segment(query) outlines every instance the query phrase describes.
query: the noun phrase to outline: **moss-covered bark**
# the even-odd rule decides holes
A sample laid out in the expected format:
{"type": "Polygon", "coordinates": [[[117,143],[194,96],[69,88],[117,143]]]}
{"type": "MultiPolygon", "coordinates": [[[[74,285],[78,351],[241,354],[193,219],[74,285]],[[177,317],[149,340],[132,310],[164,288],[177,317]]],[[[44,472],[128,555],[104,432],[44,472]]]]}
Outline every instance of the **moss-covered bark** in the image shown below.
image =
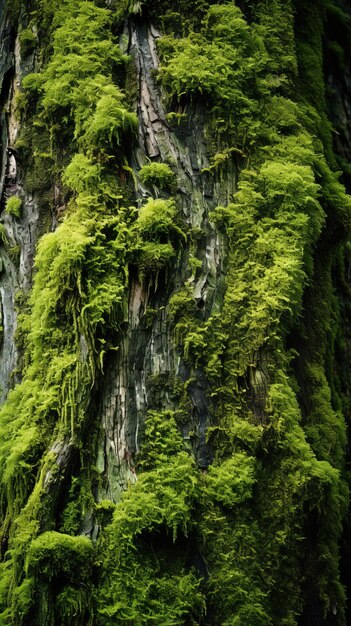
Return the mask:
{"type": "Polygon", "coordinates": [[[3,309],[2,380],[7,399],[0,411],[1,524],[0,623],[19,626],[118,625],[329,626],[347,624],[348,493],[349,352],[349,244],[351,201],[343,186],[349,182],[350,127],[344,112],[350,105],[348,50],[351,18],[341,1],[290,0],[221,2],[157,1],[19,0],[8,5],[1,19],[6,53],[1,71],[5,109],[2,118],[2,273],[0,277],[3,309]],[[338,37],[331,36],[330,21],[339,23],[338,37]],[[333,145],[332,122],[338,126],[339,138],[333,145]],[[8,345],[13,346],[13,358],[5,356],[8,345]]]}

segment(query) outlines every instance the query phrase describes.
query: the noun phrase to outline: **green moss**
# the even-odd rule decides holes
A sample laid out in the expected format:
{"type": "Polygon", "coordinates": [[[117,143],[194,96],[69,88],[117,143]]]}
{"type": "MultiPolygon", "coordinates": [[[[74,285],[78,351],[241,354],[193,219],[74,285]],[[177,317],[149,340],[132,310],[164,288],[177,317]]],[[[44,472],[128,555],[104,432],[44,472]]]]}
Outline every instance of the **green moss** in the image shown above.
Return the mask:
{"type": "Polygon", "coordinates": [[[141,474],[137,483],[127,491],[121,503],[117,505],[112,522],[101,541],[102,559],[102,584],[97,593],[99,624],[121,623],[128,621],[149,624],[151,615],[156,624],[178,624],[202,612],[203,604],[198,577],[186,567],[186,552],[181,548],[177,551],[176,540],[179,533],[186,536],[191,519],[191,508],[196,489],[197,479],[194,464],[188,454],[182,451],[182,443],[172,414],[168,412],[161,413],[151,412],[146,422],[145,435],[146,442],[143,452],[143,467],[149,469],[141,474]],[[165,537],[160,548],[153,546],[152,533],[165,537]],[[145,549],[141,554],[138,548],[144,537],[145,549]]]}
{"type": "Polygon", "coordinates": [[[174,200],[150,199],[140,209],[136,225],[141,235],[144,240],[162,241],[162,239],[171,240],[178,240],[185,237],[184,233],[177,224],[177,212],[174,200]]]}
{"type": "Polygon", "coordinates": [[[74,156],[64,172],[62,178],[63,183],[70,189],[77,193],[87,192],[91,189],[98,186],[101,182],[102,170],[100,163],[95,163],[85,155],[81,153],[74,155],[74,156]]]}
{"type": "Polygon", "coordinates": [[[139,235],[139,242],[135,247],[135,256],[140,272],[141,277],[150,273],[156,273],[156,283],[158,271],[168,266],[170,262],[176,255],[176,250],[185,241],[186,236],[180,225],[180,221],[177,215],[177,211],[175,203],[173,199],[166,200],[149,198],[145,205],[140,208],[138,216],[134,226],[136,234],[139,235]]]}
{"type": "Polygon", "coordinates": [[[21,217],[22,207],[22,201],[20,197],[13,195],[7,200],[5,209],[7,213],[19,219],[21,217]]]}
{"type": "Polygon", "coordinates": [[[32,541],[27,552],[25,567],[26,573],[29,575],[37,573],[42,577],[49,580],[60,573],[67,575],[71,575],[80,572],[85,576],[89,576],[94,552],[92,544],[88,538],[81,536],[75,537],[52,531],[41,534],[32,541]]]}
{"type": "Polygon", "coordinates": [[[20,49],[22,58],[26,58],[33,53],[38,43],[37,35],[29,28],[26,28],[21,31],[19,35],[20,49]]]}
{"type": "Polygon", "coordinates": [[[57,616],[62,626],[78,626],[82,623],[82,619],[89,626],[93,623],[90,616],[92,611],[91,600],[91,595],[88,590],[85,588],[82,583],[80,588],[70,585],[65,586],[64,590],[57,595],[56,606],[57,616]]]}
{"type": "Polygon", "coordinates": [[[20,264],[20,260],[21,250],[20,245],[15,245],[13,246],[9,246],[8,251],[8,255],[10,259],[17,269],[19,268],[20,264]]]}
{"type": "MultiPolygon", "coordinates": [[[[265,496],[255,509],[253,522],[247,508],[240,512],[241,527],[227,512],[225,516],[215,507],[207,510],[202,528],[207,538],[206,559],[212,566],[208,595],[217,599],[209,603],[219,623],[266,623],[272,614],[277,623],[295,624],[305,597],[296,580],[299,549],[305,533],[302,510],[297,502],[313,507],[329,501],[330,514],[319,521],[318,549],[324,554],[327,529],[335,516],[342,516],[346,506],[345,485],[336,468],[343,466],[345,446],[344,418],[332,409],[330,387],[318,364],[304,371],[311,384],[305,395],[313,398],[305,430],[301,427],[301,416],[295,393],[286,373],[289,369],[290,355],[285,352],[284,339],[301,315],[303,293],[315,270],[312,260],[316,244],[326,223],[342,232],[350,230],[350,203],[330,166],[329,141],[320,105],[317,113],[310,104],[299,107],[290,97],[297,67],[291,21],[283,13],[288,7],[276,1],[271,12],[262,2],[255,14],[254,34],[241,25],[240,12],[236,12],[237,26],[241,28],[240,44],[254,42],[270,54],[261,53],[262,76],[257,71],[244,81],[239,70],[227,91],[225,73],[231,61],[224,44],[231,36],[226,23],[218,21],[219,14],[234,20],[234,9],[219,7],[211,9],[204,20],[201,32],[176,41],[166,38],[160,41],[162,64],[160,76],[172,98],[197,98],[203,89],[216,112],[224,114],[226,102],[231,102],[235,111],[235,98],[240,98],[246,114],[239,134],[233,135],[228,114],[225,123],[215,121],[213,131],[217,142],[211,166],[213,172],[232,159],[231,147],[240,148],[243,161],[238,190],[233,203],[215,210],[210,218],[227,238],[229,247],[227,285],[222,312],[199,324],[189,293],[181,292],[174,313],[176,339],[190,367],[201,367],[210,382],[218,424],[209,430],[209,440],[215,447],[225,477],[226,456],[249,451],[259,456],[268,449],[275,460],[271,465],[266,457],[258,489],[265,496]],[[261,557],[260,563],[271,563],[264,586],[260,581],[255,559],[250,560],[248,543],[261,557]],[[285,596],[274,588],[275,570],[284,580],[285,596]],[[309,504],[313,487],[319,493],[318,505],[309,504]],[[251,118],[258,93],[261,109],[251,118]],[[230,566],[231,572],[225,567],[223,542],[230,566]],[[283,554],[289,552],[290,566],[284,566],[283,554]],[[224,146],[221,137],[223,127],[228,132],[224,146]],[[200,49],[206,60],[199,70],[200,49]],[[251,140],[256,144],[255,156],[251,154],[251,140]],[[266,497],[270,492],[272,507],[267,507],[266,497]],[[238,559],[237,552],[245,554],[245,562],[238,559]],[[243,91],[232,95],[233,87],[243,91]]],[[[337,571],[338,526],[329,538],[330,561],[322,573],[309,573],[326,611],[330,611],[334,600],[340,607],[344,602],[337,571]],[[333,581],[328,598],[325,580],[333,581]]],[[[309,333],[323,333],[327,345],[327,323],[321,312],[309,333]]],[[[318,64],[309,62],[309,70],[321,67],[320,42],[316,40],[308,45],[318,57],[318,64]]],[[[320,300],[330,307],[330,291],[320,285],[323,291],[320,300]]],[[[316,98],[321,77],[317,70],[312,96],[316,98]]],[[[234,496],[227,496],[225,503],[235,502],[234,496]]],[[[211,501],[217,502],[214,488],[211,501]]],[[[321,29],[317,19],[315,30],[321,29]]]]}
{"type": "Polygon", "coordinates": [[[155,273],[168,266],[171,261],[175,257],[176,253],[172,245],[169,243],[164,244],[160,243],[148,242],[141,245],[140,249],[138,251],[137,260],[140,276],[150,273],[155,273]]]}
{"type": "MultiPolygon", "coordinates": [[[[11,583],[2,616],[9,614],[13,623],[20,624],[27,609],[40,624],[42,612],[56,610],[45,605],[48,586],[60,567],[65,577],[73,577],[74,559],[79,561],[83,578],[90,569],[87,548],[76,538],[60,533],[53,534],[56,501],[65,485],[55,486],[59,469],[55,456],[40,461],[45,449],[54,449],[71,439],[69,450],[76,445],[87,420],[87,401],[97,372],[102,369],[105,351],[117,335],[124,313],[124,294],[128,279],[127,256],[132,250],[134,210],[122,208],[120,189],[114,175],[119,162],[125,165],[124,156],[118,152],[122,136],[132,136],[136,117],[123,106],[123,95],[111,75],[124,59],[110,32],[109,12],[89,2],[69,2],[63,7],[55,7],[55,33],[52,55],[41,75],[28,75],[22,84],[28,97],[27,109],[26,150],[35,155],[26,162],[26,189],[31,192],[50,193],[53,182],[61,176],[70,195],[74,194],[64,218],[56,230],[41,238],[36,255],[36,271],[27,314],[20,319],[22,332],[26,329],[23,380],[10,394],[0,414],[1,503],[6,514],[5,532],[12,549],[8,556],[11,573],[11,583]],[[31,609],[19,601],[26,571],[33,581],[35,601],[31,609]],[[69,137],[70,153],[62,155],[62,146],[69,137]],[[51,531],[37,538],[40,518],[43,530],[51,531]],[[53,491],[42,489],[44,479],[48,481],[53,491]]],[[[80,590],[69,584],[57,600],[57,611],[62,624],[75,624],[90,618],[88,585],[80,590]]],[[[79,507],[69,497],[60,524],[69,533],[79,532],[84,507],[91,503],[91,478],[89,474],[84,493],[79,494],[79,507]]]]}
{"type": "Polygon", "coordinates": [[[305,429],[308,438],[311,442],[312,447],[320,460],[332,460],[335,467],[342,467],[343,463],[346,440],[345,424],[343,416],[334,411],[331,402],[331,392],[323,368],[316,363],[306,368],[306,374],[307,378],[306,383],[310,390],[309,400],[310,406],[309,417],[305,429]]]}
{"type": "Polygon", "coordinates": [[[18,620],[21,620],[29,613],[32,608],[34,604],[34,595],[35,591],[34,578],[26,578],[20,586],[15,589],[14,594],[14,614],[17,616],[18,620]]]}
{"type": "Polygon", "coordinates": [[[203,484],[203,497],[209,501],[218,503],[229,508],[234,508],[240,503],[252,497],[252,490],[255,480],[255,467],[256,463],[254,458],[241,453],[236,453],[231,458],[226,460],[219,466],[210,466],[203,484]]]}
{"type": "Polygon", "coordinates": [[[94,551],[90,540],[84,537],[73,537],[52,531],[41,534],[29,545],[24,568],[27,576],[19,586],[13,590],[13,606],[10,623],[25,623],[36,615],[39,621],[42,614],[46,614],[50,605],[44,598],[48,583],[53,580],[57,586],[59,580],[60,590],[55,605],[55,612],[62,625],[79,624],[89,609],[89,591],[90,577],[94,551]]]}
{"type": "Polygon", "coordinates": [[[3,245],[6,245],[8,242],[7,234],[5,225],[1,223],[0,226],[0,239],[3,245]]]}
{"type": "Polygon", "coordinates": [[[83,125],[87,128],[80,141],[80,145],[84,146],[89,152],[103,152],[107,149],[117,151],[122,139],[135,134],[137,127],[137,119],[134,113],[128,112],[121,102],[122,98],[120,92],[116,89],[114,94],[111,87],[110,92],[101,96],[96,105],[96,110],[94,115],[89,119],[89,123],[83,125]]]}
{"type": "Polygon", "coordinates": [[[168,164],[155,162],[148,165],[144,165],[141,169],[139,173],[140,178],[143,184],[147,186],[155,187],[161,190],[169,189],[174,181],[174,174],[168,164]]]}
{"type": "MultiPolygon", "coordinates": [[[[57,229],[40,238],[29,308],[18,319],[24,354],[23,380],[10,393],[0,413],[0,452],[2,539],[9,549],[0,568],[1,621],[16,625],[54,620],[63,625],[98,624],[174,625],[203,623],[296,626],[310,595],[329,621],[336,605],[339,625],[343,626],[345,595],[340,582],[338,545],[348,497],[345,479],[345,426],[332,363],[338,316],[331,280],[333,248],[350,229],[350,203],[333,169],[330,129],[325,119],[321,48],[323,23],[320,3],[296,3],[297,56],[295,50],[292,2],[241,2],[242,10],[230,3],[144,1],[117,3],[117,16],[93,3],[67,1],[61,6],[49,1],[38,7],[40,43],[51,35],[52,48],[43,50],[44,70],[25,77],[23,114],[28,118],[22,139],[27,191],[49,195],[54,181],[63,186],[67,210],[57,229]],[[208,104],[204,127],[211,177],[218,189],[227,171],[238,171],[237,193],[212,211],[201,239],[184,228],[174,187],[174,173],[166,163],[151,162],[139,171],[141,183],[167,198],[150,198],[139,208],[127,207],[133,172],[126,159],[126,146],[135,140],[137,121],[115,79],[125,73],[127,61],[114,36],[127,13],[157,18],[172,35],[158,40],[161,63],[159,79],[166,91],[168,107],[203,111],[204,96],[208,104]],[[90,462],[95,434],[91,420],[107,354],[118,346],[128,307],[129,267],[157,291],[158,272],[177,266],[180,272],[165,310],[188,378],[184,382],[171,371],[167,380],[156,374],[148,383],[150,407],[143,428],[141,450],[136,459],[134,479],[117,505],[106,500],[95,506],[93,494],[101,489],[90,462]],[[224,265],[218,264],[217,276],[225,271],[225,294],[215,293],[216,306],[199,307],[200,247],[210,235],[219,243],[224,265]],[[100,525],[97,551],[80,533],[87,515],[100,525]],[[199,471],[192,456],[200,439],[212,462],[199,471]],[[199,405],[193,406],[194,388],[203,400],[207,433],[197,433],[199,405]],[[60,457],[64,452],[69,459],[66,477],[60,457]],[[300,353],[286,348],[296,341],[300,353]]],[[[158,314],[149,288],[150,303],[141,330],[149,333],[158,314]]],[[[185,113],[168,112],[168,120],[183,121],[185,113]]],[[[211,293],[215,277],[210,270],[206,279],[211,293]]]]}
{"type": "Polygon", "coordinates": [[[72,477],[71,484],[67,497],[67,503],[62,507],[60,532],[69,534],[70,535],[75,535],[80,533],[84,519],[95,507],[95,502],[91,492],[91,479],[90,481],[88,472],[87,475],[78,477],[72,477]]]}

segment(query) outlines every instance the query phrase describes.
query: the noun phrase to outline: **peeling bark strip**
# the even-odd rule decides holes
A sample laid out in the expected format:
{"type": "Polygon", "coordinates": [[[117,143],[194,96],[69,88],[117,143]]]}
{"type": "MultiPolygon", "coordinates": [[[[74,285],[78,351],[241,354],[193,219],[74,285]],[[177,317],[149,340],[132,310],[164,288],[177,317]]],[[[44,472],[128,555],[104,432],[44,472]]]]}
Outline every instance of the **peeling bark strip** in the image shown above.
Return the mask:
{"type": "Polygon", "coordinates": [[[0,382],[3,405],[0,411],[0,624],[51,626],[215,626],[346,626],[349,622],[350,573],[349,451],[351,322],[349,240],[351,225],[350,179],[350,69],[351,12],[343,0],[206,1],[128,0],[17,1],[0,5],[0,195],[0,382]],[[337,132],[331,133],[328,115],[337,132]]]}

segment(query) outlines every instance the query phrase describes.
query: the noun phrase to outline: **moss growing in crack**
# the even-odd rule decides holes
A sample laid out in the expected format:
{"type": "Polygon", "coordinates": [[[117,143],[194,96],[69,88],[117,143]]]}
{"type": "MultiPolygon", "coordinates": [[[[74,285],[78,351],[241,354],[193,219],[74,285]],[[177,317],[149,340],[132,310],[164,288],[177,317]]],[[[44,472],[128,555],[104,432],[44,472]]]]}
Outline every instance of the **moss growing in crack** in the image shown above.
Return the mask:
{"type": "Polygon", "coordinates": [[[83,523],[85,518],[95,507],[95,502],[91,490],[92,481],[91,478],[91,472],[84,473],[79,478],[74,476],[72,477],[69,491],[67,495],[66,502],[62,509],[61,516],[61,524],[59,528],[60,532],[72,535],[78,535],[82,530],[83,523]]]}
{"type": "Polygon", "coordinates": [[[169,242],[164,244],[151,242],[147,242],[142,244],[138,251],[137,261],[140,275],[141,276],[152,273],[156,274],[161,270],[169,265],[176,255],[176,253],[172,245],[169,242]]]}
{"type": "Polygon", "coordinates": [[[135,248],[135,255],[141,276],[156,272],[156,281],[159,270],[166,268],[177,254],[177,249],[186,241],[186,236],[180,224],[175,203],[173,199],[150,199],[140,208],[138,216],[134,226],[136,235],[139,235],[139,242],[135,248]]]}
{"type": "Polygon", "coordinates": [[[144,240],[157,241],[175,241],[185,239],[184,233],[177,224],[177,212],[174,200],[152,199],[148,199],[145,205],[141,207],[136,224],[136,226],[144,240]]]}

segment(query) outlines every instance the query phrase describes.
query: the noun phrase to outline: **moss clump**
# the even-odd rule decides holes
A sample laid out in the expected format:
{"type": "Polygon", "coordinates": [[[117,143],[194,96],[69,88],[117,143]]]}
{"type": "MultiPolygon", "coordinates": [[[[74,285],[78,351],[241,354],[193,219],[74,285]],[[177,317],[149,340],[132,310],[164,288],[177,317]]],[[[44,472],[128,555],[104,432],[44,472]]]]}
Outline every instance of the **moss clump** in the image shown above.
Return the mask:
{"type": "Polygon", "coordinates": [[[75,537],[51,531],[40,535],[30,543],[26,556],[25,567],[26,577],[23,581],[13,592],[13,604],[10,618],[12,623],[23,623],[37,613],[39,620],[41,611],[47,612],[48,608],[47,602],[40,608],[41,599],[50,582],[59,587],[59,592],[55,605],[55,612],[62,625],[77,624],[84,620],[90,605],[89,595],[91,571],[93,561],[94,551],[91,541],[83,536],[75,537]]]}
{"type": "Polygon", "coordinates": [[[22,201],[20,197],[14,195],[9,198],[8,199],[6,203],[5,211],[9,214],[19,219],[21,217],[22,207],[22,201]]]}
{"type": "Polygon", "coordinates": [[[144,165],[141,169],[139,173],[140,179],[143,184],[150,187],[155,187],[161,190],[166,190],[170,188],[174,180],[174,174],[171,169],[167,164],[155,162],[148,165],[144,165]]]}
{"type": "Polygon", "coordinates": [[[27,552],[25,565],[26,573],[30,576],[36,573],[38,575],[49,580],[60,575],[70,576],[80,574],[83,578],[89,576],[91,569],[94,552],[93,546],[91,542],[88,538],[82,536],[74,537],[53,531],[42,534],[32,541],[27,552]]]}
{"type": "Polygon", "coordinates": [[[102,174],[102,168],[100,164],[95,162],[85,154],[79,153],[74,155],[71,161],[64,171],[62,178],[63,183],[70,189],[77,193],[87,192],[91,189],[96,188],[101,184],[102,174]]]}
{"type": "Polygon", "coordinates": [[[258,113],[257,99],[267,90],[265,75],[269,61],[259,29],[249,27],[240,9],[235,6],[226,4],[222,6],[211,6],[203,20],[200,32],[192,32],[185,38],[176,39],[170,36],[159,39],[158,46],[161,57],[160,78],[171,100],[184,98],[184,94],[193,99],[200,99],[205,95],[209,100],[214,117],[213,132],[218,140],[233,141],[233,147],[245,148],[257,139],[256,130],[257,126],[254,120],[258,113]],[[242,64],[238,62],[238,58],[246,58],[246,63],[242,64]]]}
{"type": "Polygon", "coordinates": [[[184,233],[177,224],[177,213],[175,204],[173,200],[149,199],[146,204],[141,207],[136,224],[137,227],[143,239],[148,240],[160,241],[164,240],[184,238],[184,233]]]}
{"type": "Polygon", "coordinates": [[[21,31],[19,35],[20,49],[22,58],[26,58],[33,53],[38,43],[38,39],[36,34],[29,28],[26,28],[21,31]]]}
{"type": "Polygon", "coordinates": [[[154,199],[150,198],[140,209],[135,225],[135,230],[139,237],[139,242],[135,247],[137,261],[141,275],[150,272],[156,272],[156,277],[159,270],[167,266],[176,255],[177,248],[186,240],[186,236],[180,225],[174,200],[154,199]]]}
{"type": "Polygon", "coordinates": [[[231,508],[235,508],[239,503],[243,502],[251,497],[253,486],[256,481],[256,462],[254,458],[240,452],[235,454],[230,458],[226,460],[219,466],[210,466],[207,477],[203,482],[203,496],[205,500],[221,504],[225,507],[231,508]]]}
{"type": "Polygon", "coordinates": [[[157,274],[162,269],[168,266],[169,264],[176,255],[176,253],[172,245],[168,243],[163,244],[159,243],[148,242],[141,245],[138,251],[137,257],[137,261],[140,273],[140,277],[151,272],[157,274]]]}

